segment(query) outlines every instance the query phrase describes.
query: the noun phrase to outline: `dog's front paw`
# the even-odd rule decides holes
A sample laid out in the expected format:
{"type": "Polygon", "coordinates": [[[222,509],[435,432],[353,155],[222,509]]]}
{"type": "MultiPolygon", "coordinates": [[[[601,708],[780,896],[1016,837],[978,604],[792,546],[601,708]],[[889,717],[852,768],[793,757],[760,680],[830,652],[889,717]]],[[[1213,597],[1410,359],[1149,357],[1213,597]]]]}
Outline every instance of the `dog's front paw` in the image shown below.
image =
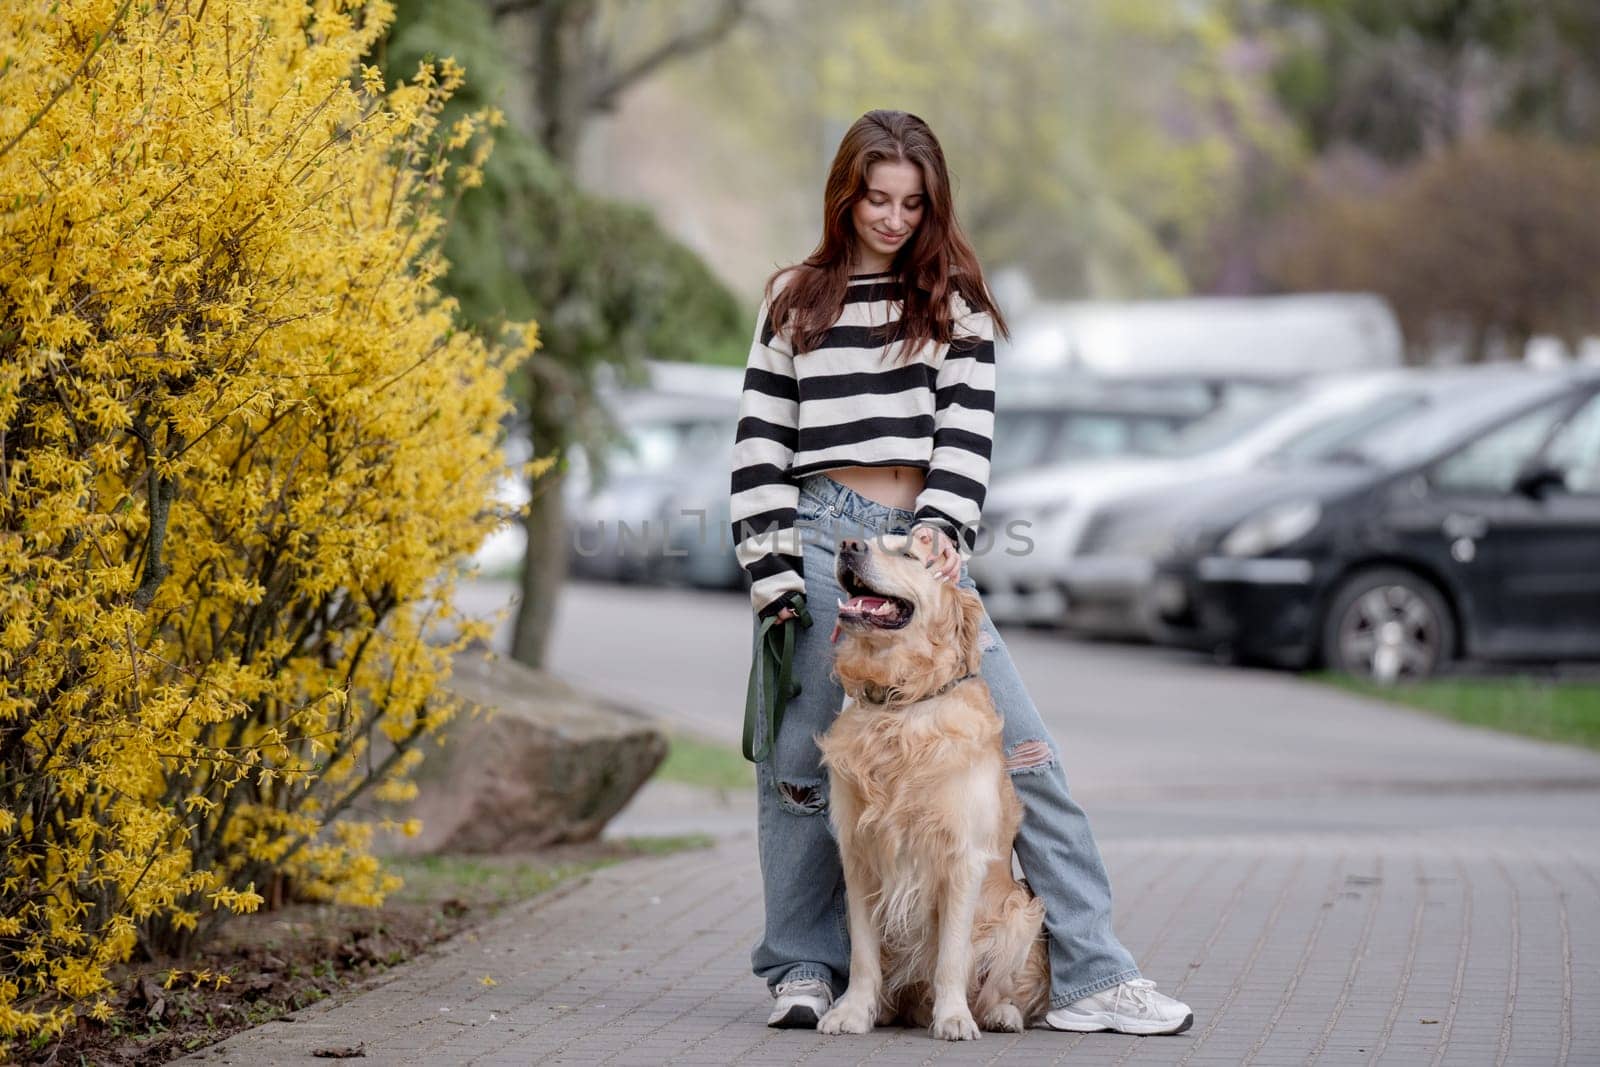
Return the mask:
{"type": "Polygon", "coordinates": [[[826,1034],[867,1034],[873,1030],[875,1007],[866,997],[855,997],[848,991],[819,1020],[817,1027],[820,1032],[826,1034]]]}
{"type": "Polygon", "coordinates": [[[1011,1003],[1003,1003],[992,1009],[984,1018],[983,1029],[999,1032],[1020,1032],[1025,1029],[1023,1016],[1019,1008],[1011,1003]]]}
{"type": "Polygon", "coordinates": [[[970,1012],[964,1004],[957,1009],[950,1010],[937,1014],[932,1025],[932,1032],[935,1037],[949,1041],[974,1040],[980,1038],[980,1032],[970,1012]]]}

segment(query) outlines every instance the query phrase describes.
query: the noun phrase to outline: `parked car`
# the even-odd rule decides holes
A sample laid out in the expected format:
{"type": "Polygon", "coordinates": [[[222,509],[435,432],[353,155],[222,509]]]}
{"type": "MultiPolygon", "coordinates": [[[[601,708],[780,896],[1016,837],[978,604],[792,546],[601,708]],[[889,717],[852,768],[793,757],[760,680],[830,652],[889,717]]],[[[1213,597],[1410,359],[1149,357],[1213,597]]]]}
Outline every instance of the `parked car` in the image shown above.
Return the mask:
{"type": "MultiPolygon", "coordinates": [[[[1058,376],[1016,402],[998,406],[991,464],[992,477],[1048,465],[1100,457],[1157,452],[1210,407],[1210,393],[1187,384],[1145,382],[1124,386],[1083,379],[1062,380],[1058,376]]],[[[729,431],[724,462],[706,461],[697,472],[687,472],[674,493],[663,496],[660,523],[668,531],[662,571],[664,579],[703,588],[738,588],[745,579],[732,546],[727,495],[733,433],[729,431]]]]}
{"type": "Polygon", "coordinates": [[[661,519],[667,534],[667,548],[664,554],[662,574],[663,581],[705,589],[738,589],[748,580],[738,561],[733,543],[729,493],[734,425],[730,423],[727,430],[726,452],[715,463],[708,459],[682,486],[682,492],[664,501],[661,519]]]}
{"type": "Polygon", "coordinates": [[[1405,413],[1431,397],[1483,388],[1496,375],[1523,371],[1474,368],[1461,370],[1393,370],[1340,374],[1307,380],[1277,394],[1257,394],[1241,398],[1178,433],[1155,455],[1028,471],[997,481],[985,506],[985,524],[994,539],[990,550],[974,557],[969,566],[994,620],[1042,625],[1065,625],[1077,631],[1110,636],[1143,637],[1148,629],[1141,610],[1142,592],[1153,570],[1151,558],[1125,551],[1080,555],[1080,539],[1104,509],[1139,494],[1251,468],[1276,453],[1298,450],[1305,456],[1337,448],[1343,440],[1405,413]]]}
{"type": "Polygon", "coordinates": [[[1156,383],[1118,384],[1081,379],[1038,384],[1015,401],[997,400],[990,481],[1039,467],[1115,456],[1156,454],[1164,449],[1177,433],[1212,410],[1211,396],[1202,389],[1156,383]]]}
{"type": "Polygon", "coordinates": [[[717,468],[725,472],[731,457],[738,398],[642,393],[616,399],[616,417],[627,433],[625,445],[606,454],[602,473],[591,456],[584,465],[592,472],[593,484],[574,483],[567,500],[569,574],[599,580],[659,581],[666,577],[671,519],[685,499],[697,496],[696,486],[706,470],[717,468]]]}
{"type": "MultiPolygon", "coordinates": [[[[580,443],[567,448],[562,490],[567,522],[567,550],[571,571],[581,577],[651,577],[661,568],[662,516],[677,513],[667,502],[708,465],[722,461],[701,455],[700,444],[720,437],[721,429],[698,429],[705,420],[727,419],[727,456],[731,457],[732,435],[743,376],[743,368],[646,360],[641,385],[625,384],[614,365],[602,365],[596,372],[597,399],[627,431],[624,443],[595,460],[580,443]],[[620,524],[628,526],[624,536],[618,537],[620,524]]],[[[504,574],[522,563],[527,535],[521,523],[509,523],[487,538],[473,556],[485,574],[504,574]]],[[[527,425],[510,427],[504,447],[506,469],[495,496],[510,508],[527,504],[529,488],[516,469],[531,457],[527,425]]]]}
{"type": "Polygon", "coordinates": [[[1455,404],[1442,404],[1380,428],[1311,463],[1298,463],[1196,485],[1180,497],[1121,511],[1097,533],[1109,544],[1138,543],[1162,556],[1148,597],[1158,638],[1169,642],[1224,651],[1240,659],[1298,668],[1317,664],[1386,681],[1429,676],[1454,657],[1511,661],[1600,659],[1600,371],[1531,374],[1455,404]]]}

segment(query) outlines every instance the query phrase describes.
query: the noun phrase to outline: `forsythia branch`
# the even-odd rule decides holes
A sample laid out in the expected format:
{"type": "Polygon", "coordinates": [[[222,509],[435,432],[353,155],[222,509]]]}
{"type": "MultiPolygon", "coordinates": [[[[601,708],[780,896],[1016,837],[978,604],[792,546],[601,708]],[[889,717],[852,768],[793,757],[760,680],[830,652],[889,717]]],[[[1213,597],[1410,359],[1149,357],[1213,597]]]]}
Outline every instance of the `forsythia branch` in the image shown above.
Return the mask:
{"type": "Polygon", "coordinates": [[[74,86],[105,43],[113,34],[130,8],[132,0],[124,0],[107,29],[97,35],[94,46],[84,57],[77,69],[59,86],[48,100],[32,115],[24,126],[0,148],[0,157],[5,156],[17,145],[74,86]]]}
{"type": "Polygon", "coordinates": [[[135,422],[135,431],[144,448],[147,467],[149,529],[141,584],[134,594],[133,603],[141,611],[147,609],[154,598],[161,583],[171,571],[163,555],[171,508],[176,489],[176,479],[158,473],[156,449],[147,428],[141,422],[135,422]]]}

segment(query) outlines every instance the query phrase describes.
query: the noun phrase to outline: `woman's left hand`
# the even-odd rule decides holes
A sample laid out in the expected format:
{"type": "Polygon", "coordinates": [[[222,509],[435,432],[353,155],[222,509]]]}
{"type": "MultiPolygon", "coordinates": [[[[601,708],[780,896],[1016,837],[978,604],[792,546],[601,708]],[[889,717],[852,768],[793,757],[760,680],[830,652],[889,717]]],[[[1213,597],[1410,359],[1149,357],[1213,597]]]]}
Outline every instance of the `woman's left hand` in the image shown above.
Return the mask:
{"type": "Polygon", "coordinates": [[[917,526],[913,531],[913,537],[916,543],[923,546],[927,554],[925,566],[934,569],[940,579],[954,583],[959,580],[961,559],[954,542],[942,528],[929,524],[917,526]]]}

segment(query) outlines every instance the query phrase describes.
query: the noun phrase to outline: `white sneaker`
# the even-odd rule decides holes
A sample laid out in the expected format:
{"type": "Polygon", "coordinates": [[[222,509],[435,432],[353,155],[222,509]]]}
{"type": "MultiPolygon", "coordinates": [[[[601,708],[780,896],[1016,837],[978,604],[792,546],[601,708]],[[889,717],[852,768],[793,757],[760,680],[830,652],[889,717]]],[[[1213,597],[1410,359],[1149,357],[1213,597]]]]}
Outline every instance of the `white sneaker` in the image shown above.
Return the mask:
{"type": "Polygon", "coordinates": [[[827,983],[817,978],[802,978],[791,981],[780,982],[775,989],[776,1002],[767,1022],[768,1027],[783,1028],[816,1028],[818,1021],[834,1001],[831,989],[827,983]]]}
{"type": "Polygon", "coordinates": [[[1155,991],[1155,982],[1138,977],[1048,1012],[1045,1023],[1053,1029],[1078,1032],[1091,1032],[1109,1030],[1138,1035],[1175,1034],[1185,1032],[1193,1023],[1193,1015],[1189,1005],[1155,991]]]}

